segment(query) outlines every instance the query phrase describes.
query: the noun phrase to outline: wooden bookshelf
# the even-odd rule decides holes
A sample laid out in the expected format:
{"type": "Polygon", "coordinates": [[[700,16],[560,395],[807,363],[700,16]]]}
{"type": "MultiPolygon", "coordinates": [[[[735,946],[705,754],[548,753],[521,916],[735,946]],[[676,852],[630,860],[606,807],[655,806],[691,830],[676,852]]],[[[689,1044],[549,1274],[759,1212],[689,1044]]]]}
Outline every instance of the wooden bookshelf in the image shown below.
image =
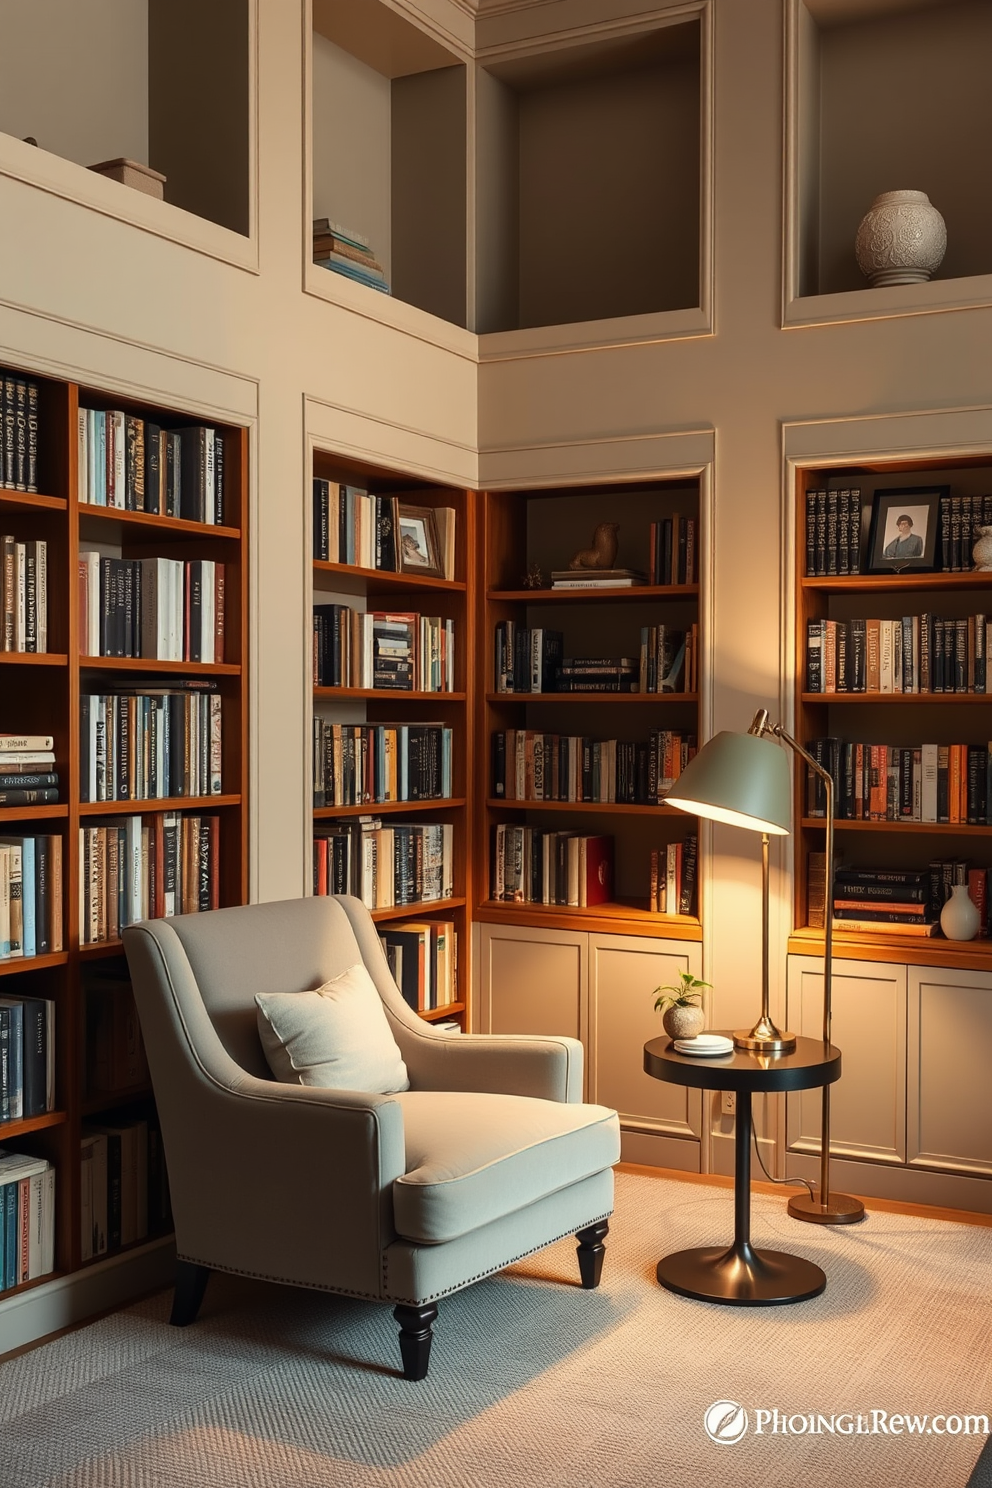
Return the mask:
{"type": "Polygon", "coordinates": [[[42,997],[55,1002],[55,1110],[33,1118],[0,1124],[0,1143],[16,1151],[49,1158],[55,1169],[55,1272],[0,1294],[0,1299],[80,1269],[80,1137],[85,1124],[104,1115],[150,1116],[154,1109],[149,1087],[109,1093],[88,1090],[84,976],[98,962],[112,963],[121,971],[121,940],[80,944],[80,828],[97,820],[170,811],[215,815],[220,819],[219,898],[222,906],[246,903],[248,896],[248,700],[247,696],[248,432],[191,410],[166,409],[113,393],[22,373],[39,384],[39,494],[0,489],[0,531],[23,541],[43,538],[48,544],[48,653],[0,653],[0,730],[54,735],[59,804],[0,808],[0,833],[7,835],[58,835],[62,843],[63,949],[41,956],[0,960],[0,984],[6,997],[42,997]],[[216,677],[223,718],[222,794],[194,798],[83,802],[80,775],[80,695],[119,685],[139,676],[155,676],[167,685],[171,679],[216,677]],[[96,545],[103,554],[132,558],[211,559],[225,563],[225,661],[214,665],[81,654],[78,554],[96,545]],[[79,408],[123,410],[171,429],[201,423],[214,428],[223,441],[225,462],[223,524],[216,525],[92,505],[79,500],[79,408]]]}
{"type": "MultiPolygon", "coordinates": [[[[452,1017],[466,1030],[471,1023],[471,907],[473,903],[470,798],[473,775],[474,679],[472,675],[475,615],[470,596],[474,575],[476,499],[475,493],[428,482],[318,449],[314,454],[313,478],[350,485],[375,496],[393,496],[414,506],[455,509],[454,574],[449,578],[394,572],[312,557],[312,603],[337,603],[354,610],[417,613],[453,621],[455,640],[455,686],[452,692],[312,685],[313,715],[333,723],[370,724],[404,721],[441,723],[452,730],[452,794],[445,798],[313,807],[312,818],[315,829],[336,821],[353,823],[363,817],[381,818],[384,826],[439,822],[453,826],[453,896],[439,900],[370,909],[376,923],[401,929],[404,921],[453,922],[457,937],[457,1002],[420,1014],[429,1021],[452,1017]]],[[[311,892],[316,890],[312,838],[306,872],[311,892]]],[[[308,633],[305,644],[312,649],[312,636],[308,633]]]]}

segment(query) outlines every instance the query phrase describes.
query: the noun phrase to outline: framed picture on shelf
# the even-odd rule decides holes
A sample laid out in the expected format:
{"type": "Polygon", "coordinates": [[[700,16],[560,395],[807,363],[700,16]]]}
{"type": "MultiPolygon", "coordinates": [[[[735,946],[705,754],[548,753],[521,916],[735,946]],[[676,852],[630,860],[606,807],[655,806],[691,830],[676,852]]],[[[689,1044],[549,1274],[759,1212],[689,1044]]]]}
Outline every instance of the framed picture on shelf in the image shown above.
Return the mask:
{"type": "Polygon", "coordinates": [[[909,569],[923,572],[934,571],[940,535],[942,501],[949,497],[949,486],[916,487],[875,491],[873,498],[868,553],[868,570],[873,573],[899,573],[909,569]]]}
{"type": "Polygon", "coordinates": [[[401,502],[398,507],[399,541],[399,572],[429,577],[444,578],[444,571],[435,512],[433,508],[408,505],[401,502]]]}

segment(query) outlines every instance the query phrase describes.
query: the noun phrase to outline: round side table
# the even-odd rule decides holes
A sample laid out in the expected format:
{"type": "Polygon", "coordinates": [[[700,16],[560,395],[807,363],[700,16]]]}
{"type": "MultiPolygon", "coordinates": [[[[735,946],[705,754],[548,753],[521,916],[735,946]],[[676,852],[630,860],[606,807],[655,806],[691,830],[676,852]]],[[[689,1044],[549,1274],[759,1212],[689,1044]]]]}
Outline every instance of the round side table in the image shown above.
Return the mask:
{"type": "Polygon", "coordinates": [[[650,1076],[669,1083],[710,1090],[733,1091],[737,1095],[735,1129],[734,1241],[728,1249],[709,1247],[684,1250],[665,1257],[658,1263],[657,1276],[662,1286],[684,1296],[727,1305],[761,1306],[799,1301],[822,1293],[826,1285],[825,1272],[809,1261],[787,1253],[751,1247],[750,1239],[750,1182],[753,1093],[784,1092],[820,1087],[836,1082],[841,1072],[841,1053],[837,1048],[809,1038],[798,1038],[795,1051],[768,1055],[739,1050],[717,1058],[680,1055],[666,1036],[648,1041],[644,1047],[644,1069],[650,1076]]]}

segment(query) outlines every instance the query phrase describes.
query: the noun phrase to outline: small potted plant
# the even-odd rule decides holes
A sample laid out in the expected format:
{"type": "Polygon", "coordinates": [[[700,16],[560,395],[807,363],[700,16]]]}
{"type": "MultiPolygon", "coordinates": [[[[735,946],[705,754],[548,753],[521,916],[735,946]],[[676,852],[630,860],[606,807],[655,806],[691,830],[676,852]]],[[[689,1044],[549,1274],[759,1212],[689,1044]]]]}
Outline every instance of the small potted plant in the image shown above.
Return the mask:
{"type": "Polygon", "coordinates": [[[688,971],[681,971],[679,983],[675,985],[661,986],[655,989],[656,999],[654,1005],[655,1010],[663,1012],[663,1025],[666,1032],[672,1039],[694,1038],[704,1029],[705,1014],[700,1002],[702,989],[709,987],[709,983],[696,978],[688,971]]]}

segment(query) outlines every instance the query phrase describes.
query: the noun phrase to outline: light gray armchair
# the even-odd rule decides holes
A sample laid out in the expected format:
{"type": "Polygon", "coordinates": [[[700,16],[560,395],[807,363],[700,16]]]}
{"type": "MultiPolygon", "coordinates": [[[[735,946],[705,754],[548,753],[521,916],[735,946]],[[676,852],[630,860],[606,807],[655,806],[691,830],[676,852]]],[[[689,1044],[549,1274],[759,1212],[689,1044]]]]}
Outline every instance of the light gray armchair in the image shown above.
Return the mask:
{"type": "Polygon", "coordinates": [[[195,1321],[211,1269],[394,1303],[405,1377],[425,1377],[438,1300],[571,1233],[576,1234],[582,1287],[598,1286],[613,1197],[613,1164],[620,1158],[617,1114],[602,1107],[581,1104],[582,1047],[570,1038],[444,1035],[419,1019],[402,999],[390,974],[371,916],[357,898],[341,897],[283,901],[137,924],[123,933],[159,1111],[172,1195],[179,1267],[171,1322],[181,1326],[195,1321]],[[256,1027],[255,993],[310,991],[358,963],[365,963],[409,1073],[410,1090],[388,1095],[274,1082],[256,1027]]]}

